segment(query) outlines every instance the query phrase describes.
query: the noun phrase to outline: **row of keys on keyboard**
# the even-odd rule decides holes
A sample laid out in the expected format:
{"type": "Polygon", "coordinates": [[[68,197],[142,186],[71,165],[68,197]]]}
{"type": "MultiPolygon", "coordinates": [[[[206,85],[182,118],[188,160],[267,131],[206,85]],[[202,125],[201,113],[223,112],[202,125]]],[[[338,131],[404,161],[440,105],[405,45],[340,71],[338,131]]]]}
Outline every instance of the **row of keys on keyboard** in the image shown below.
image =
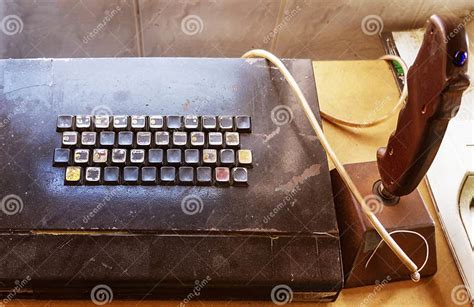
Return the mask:
{"type": "Polygon", "coordinates": [[[155,115],[151,116],[135,115],[130,116],[124,115],[117,115],[113,116],[107,115],[60,115],[57,119],[57,131],[77,130],[81,131],[86,130],[97,130],[95,131],[110,130],[120,131],[122,130],[145,131],[171,130],[226,131],[251,132],[251,118],[248,116],[201,116],[190,115],[182,116],[173,115],[167,116],[155,115]]]}
{"type": "Polygon", "coordinates": [[[57,119],[57,131],[61,133],[61,147],[54,149],[53,166],[60,167],[65,166],[65,185],[96,184],[205,184],[228,185],[247,185],[248,171],[252,166],[252,151],[241,148],[245,133],[251,132],[251,118],[247,116],[201,116],[189,115],[185,116],[135,115],[131,116],[119,115],[60,115],[57,119]]]}
{"type": "Polygon", "coordinates": [[[103,131],[99,132],[91,131],[85,131],[81,132],[73,131],[64,131],[62,134],[62,147],[90,146],[113,147],[119,146],[122,147],[207,147],[213,148],[220,147],[240,147],[240,136],[239,132],[204,132],[196,131],[192,132],[178,131],[171,132],[165,131],[158,131],[153,133],[148,131],[133,132],[131,131],[122,131],[118,132],[110,131],[103,131]]]}
{"type": "Polygon", "coordinates": [[[251,167],[252,163],[252,154],[250,150],[244,149],[239,150],[227,149],[205,149],[201,150],[197,149],[184,149],[175,148],[164,150],[159,148],[149,149],[131,149],[115,148],[111,149],[97,148],[92,150],[79,148],[72,150],[68,148],[56,148],[54,152],[53,165],[56,166],[79,165],[146,165],[209,165],[232,166],[236,165],[240,166],[251,167]]]}
{"type": "Polygon", "coordinates": [[[91,167],[69,166],[66,168],[65,181],[65,185],[79,185],[84,184],[88,185],[103,184],[115,185],[122,184],[127,185],[140,184],[144,185],[169,184],[194,185],[209,185],[213,184],[220,185],[239,185],[243,186],[247,185],[248,177],[248,170],[243,167],[235,167],[231,169],[227,167],[218,167],[214,168],[208,167],[197,167],[183,166],[178,168],[169,166],[158,167],[150,166],[139,167],[137,166],[128,166],[121,168],[116,166],[100,167],[91,167]]]}

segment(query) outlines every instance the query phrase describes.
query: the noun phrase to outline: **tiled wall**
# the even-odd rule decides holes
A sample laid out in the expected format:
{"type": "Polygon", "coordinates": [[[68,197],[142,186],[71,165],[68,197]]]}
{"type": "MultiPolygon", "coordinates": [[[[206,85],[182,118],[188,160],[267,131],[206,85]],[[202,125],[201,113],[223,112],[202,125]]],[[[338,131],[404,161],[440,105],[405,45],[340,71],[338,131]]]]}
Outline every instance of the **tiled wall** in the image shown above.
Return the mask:
{"type": "Polygon", "coordinates": [[[237,57],[247,50],[253,48],[264,48],[280,56],[319,59],[354,59],[375,58],[384,53],[377,34],[380,31],[400,30],[422,26],[427,18],[433,13],[466,16],[474,9],[474,0],[406,0],[384,1],[360,0],[138,0],[49,0],[29,1],[23,0],[11,1],[0,0],[0,58],[63,57],[165,56],[237,57]]]}

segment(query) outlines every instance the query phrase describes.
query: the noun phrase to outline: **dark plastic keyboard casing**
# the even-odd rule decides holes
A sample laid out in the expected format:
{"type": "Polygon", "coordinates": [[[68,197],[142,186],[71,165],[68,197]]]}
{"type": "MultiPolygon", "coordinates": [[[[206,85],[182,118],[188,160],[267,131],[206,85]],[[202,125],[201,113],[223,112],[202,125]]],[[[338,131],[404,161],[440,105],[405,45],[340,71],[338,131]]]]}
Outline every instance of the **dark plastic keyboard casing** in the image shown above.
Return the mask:
{"type": "MultiPolygon", "coordinates": [[[[117,58],[113,59],[68,59],[0,60],[0,198],[12,194],[20,196],[23,205],[20,211],[10,215],[0,211],[0,286],[7,291],[26,276],[32,277],[18,297],[89,297],[91,289],[98,284],[107,284],[114,292],[114,297],[143,298],[154,297],[184,299],[193,288],[196,280],[211,279],[198,298],[245,299],[270,299],[271,289],[283,283],[293,290],[293,299],[334,300],[342,287],[343,280],[338,231],[326,155],[297,101],[281,74],[264,60],[177,58],[117,58]],[[55,128],[58,114],[93,114],[97,109],[112,110],[113,114],[178,114],[248,115],[252,117],[252,133],[241,136],[242,147],[252,149],[254,163],[247,187],[155,186],[64,186],[64,168],[52,167],[52,153],[61,140],[55,128]],[[202,198],[202,211],[192,215],[184,214],[181,203],[188,194],[202,198]],[[279,114],[292,116],[288,124],[279,114]]],[[[319,119],[319,112],[311,60],[286,60],[285,64],[294,75],[319,119]]]]}

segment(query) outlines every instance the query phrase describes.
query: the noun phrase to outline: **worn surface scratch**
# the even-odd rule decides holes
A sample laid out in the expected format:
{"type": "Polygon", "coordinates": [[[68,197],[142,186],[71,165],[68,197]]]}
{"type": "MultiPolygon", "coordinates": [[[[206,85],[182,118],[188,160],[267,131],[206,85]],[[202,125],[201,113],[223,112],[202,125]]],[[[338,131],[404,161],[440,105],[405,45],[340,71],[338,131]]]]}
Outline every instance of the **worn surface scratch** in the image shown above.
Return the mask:
{"type": "Polygon", "coordinates": [[[294,190],[297,186],[301,184],[307,179],[311,177],[316,176],[320,174],[320,169],[321,165],[319,164],[314,164],[304,170],[302,174],[297,176],[293,176],[291,180],[285,184],[280,186],[275,189],[277,191],[284,191],[285,193],[289,193],[294,190]]]}

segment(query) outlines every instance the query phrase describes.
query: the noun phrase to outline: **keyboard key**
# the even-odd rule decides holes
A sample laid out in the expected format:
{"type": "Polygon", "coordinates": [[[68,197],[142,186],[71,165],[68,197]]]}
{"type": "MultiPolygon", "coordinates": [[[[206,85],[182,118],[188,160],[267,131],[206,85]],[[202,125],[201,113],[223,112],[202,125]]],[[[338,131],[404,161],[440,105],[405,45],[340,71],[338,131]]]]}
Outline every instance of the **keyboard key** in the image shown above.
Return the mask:
{"type": "Polygon", "coordinates": [[[106,184],[119,184],[120,177],[119,175],[120,171],[119,167],[114,166],[104,167],[103,178],[103,182],[106,184]]]}
{"type": "Polygon", "coordinates": [[[108,161],[108,150],[106,149],[94,149],[93,152],[93,163],[98,164],[106,164],[108,161]]]}
{"type": "Polygon", "coordinates": [[[113,126],[114,130],[127,130],[129,127],[129,117],[125,115],[117,115],[113,117],[113,126]]]}
{"type": "Polygon", "coordinates": [[[146,117],[141,115],[135,115],[131,116],[131,128],[134,130],[145,130],[146,126],[146,117]]]}
{"type": "Polygon", "coordinates": [[[215,179],[216,183],[221,184],[229,184],[230,182],[230,172],[229,168],[225,167],[216,167],[215,170],[215,179]]]}
{"type": "Polygon", "coordinates": [[[160,172],[160,179],[162,183],[166,184],[170,184],[175,183],[176,177],[176,171],[174,167],[161,167],[160,172]]]}
{"type": "Polygon", "coordinates": [[[202,126],[203,130],[216,130],[217,128],[217,124],[216,117],[214,116],[202,116],[201,118],[202,126]]]}
{"type": "Polygon", "coordinates": [[[150,116],[149,120],[149,124],[150,130],[154,131],[156,130],[160,130],[164,129],[164,120],[163,116],[156,115],[154,116],[150,116]]]}
{"type": "Polygon", "coordinates": [[[251,120],[250,116],[236,116],[235,120],[236,122],[236,128],[238,132],[251,132],[251,120]]]}
{"type": "Polygon", "coordinates": [[[190,141],[192,146],[197,146],[201,147],[204,146],[205,140],[205,136],[204,132],[191,132],[190,135],[190,141]]]}
{"type": "Polygon", "coordinates": [[[224,131],[232,131],[233,129],[233,117],[231,116],[219,116],[218,119],[219,126],[219,130],[224,131]]]}
{"type": "Polygon", "coordinates": [[[209,147],[222,147],[223,143],[223,140],[222,133],[218,132],[209,132],[208,135],[208,141],[209,147]]]}
{"type": "Polygon", "coordinates": [[[97,130],[106,130],[110,128],[110,116],[108,115],[98,115],[94,116],[94,125],[97,130]]]}
{"type": "Polygon", "coordinates": [[[83,130],[88,130],[92,129],[92,123],[91,116],[89,115],[77,115],[76,118],[76,123],[75,121],[76,127],[77,129],[82,131],[83,130]]]}
{"type": "Polygon", "coordinates": [[[81,144],[84,146],[92,146],[96,145],[97,139],[97,133],[95,132],[89,131],[85,131],[81,133],[81,144]]]}
{"type": "Polygon", "coordinates": [[[237,155],[238,164],[241,165],[247,166],[251,166],[252,162],[252,155],[251,151],[246,149],[241,149],[243,150],[238,150],[237,155]]]}
{"type": "Polygon", "coordinates": [[[161,149],[152,149],[148,150],[148,163],[151,164],[162,165],[163,163],[163,150],[161,149]]]}
{"type": "Polygon", "coordinates": [[[165,131],[160,131],[155,133],[155,143],[157,146],[168,147],[169,145],[169,133],[165,131]]]}
{"type": "Polygon", "coordinates": [[[172,135],[173,141],[173,145],[176,146],[186,146],[187,142],[187,133],[185,132],[173,132],[173,137],[172,135]]]}
{"type": "Polygon", "coordinates": [[[98,184],[100,180],[101,172],[101,171],[100,167],[87,167],[85,171],[85,183],[88,184],[98,184]]]}
{"type": "Polygon", "coordinates": [[[167,116],[167,128],[171,130],[178,130],[182,128],[182,116],[167,116]]]}
{"type": "Polygon", "coordinates": [[[65,146],[73,146],[77,145],[78,139],[78,132],[72,131],[64,131],[62,135],[62,144],[65,146]]]}
{"type": "Polygon", "coordinates": [[[104,147],[112,147],[115,143],[115,132],[111,131],[104,131],[100,132],[100,145],[104,147]]]}
{"type": "Polygon", "coordinates": [[[138,184],[139,182],[139,168],[135,166],[127,166],[123,168],[123,174],[122,179],[124,184],[138,184]]]}
{"type": "Polygon", "coordinates": [[[168,164],[181,164],[182,158],[181,150],[179,149],[168,149],[166,155],[166,160],[168,164]]]}
{"type": "Polygon", "coordinates": [[[189,115],[184,117],[184,125],[185,129],[190,130],[198,130],[199,126],[199,120],[198,116],[189,115]]]}
{"type": "Polygon", "coordinates": [[[200,153],[198,149],[186,149],[185,152],[185,162],[186,164],[195,165],[199,164],[200,158],[200,153]]]}
{"type": "Polygon", "coordinates": [[[225,145],[229,147],[238,147],[240,144],[239,132],[225,132],[225,145]]]}
{"type": "Polygon", "coordinates": [[[69,163],[70,157],[70,149],[64,148],[57,148],[54,150],[53,165],[54,166],[59,166],[66,165],[69,163]]]}
{"type": "Polygon", "coordinates": [[[68,185],[76,185],[81,183],[82,171],[81,167],[75,166],[69,166],[66,168],[65,175],[65,184],[68,185]]]}
{"type": "Polygon", "coordinates": [[[235,154],[234,150],[230,149],[222,149],[221,151],[220,149],[219,161],[220,165],[233,166],[235,163],[235,154]]]}
{"type": "Polygon", "coordinates": [[[132,149],[130,152],[130,162],[133,164],[143,164],[145,160],[145,150],[143,149],[132,149]]]}
{"type": "Polygon", "coordinates": [[[184,167],[180,167],[178,172],[179,174],[179,181],[181,184],[188,185],[192,185],[194,182],[194,170],[192,167],[182,166],[184,167]]]}
{"type": "Polygon", "coordinates": [[[126,149],[121,149],[116,148],[112,149],[112,159],[111,157],[112,163],[120,164],[124,164],[126,163],[127,153],[126,149]]]}
{"type": "Polygon", "coordinates": [[[129,131],[120,131],[118,134],[118,145],[122,147],[131,147],[133,144],[133,132],[129,131]]]}
{"type": "Polygon", "coordinates": [[[73,130],[74,119],[73,116],[65,115],[59,115],[57,119],[57,131],[73,130]]]}
{"type": "Polygon", "coordinates": [[[137,132],[137,146],[147,146],[147,147],[151,145],[151,132],[139,131],[141,132],[137,132]]]}
{"type": "Polygon", "coordinates": [[[89,161],[89,150],[87,149],[75,149],[74,154],[74,163],[81,164],[87,164],[89,161]]]}
{"type": "Polygon", "coordinates": [[[196,172],[196,176],[197,184],[202,185],[210,185],[212,182],[212,169],[209,167],[197,167],[196,172]]]}
{"type": "Polygon", "coordinates": [[[217,150],[213,149],[204,149],[203,152],[203,163],[206,164],[216,164],[217,160],[217,150]]]}
{"type": "Polygon", "coordinates": [[[244,185],[242,186],[248,185],[248,172],[247,168],[241,167],[236,167],[232,169],[232,180],[234,185],[244,185]]]}
{"type": "Polygon", "coordinates": [[[157,171],[156,167],[142,167],[141,170],[141,183],[146,185],[149,184],[156,184],[157,182],[157,171]]]}

